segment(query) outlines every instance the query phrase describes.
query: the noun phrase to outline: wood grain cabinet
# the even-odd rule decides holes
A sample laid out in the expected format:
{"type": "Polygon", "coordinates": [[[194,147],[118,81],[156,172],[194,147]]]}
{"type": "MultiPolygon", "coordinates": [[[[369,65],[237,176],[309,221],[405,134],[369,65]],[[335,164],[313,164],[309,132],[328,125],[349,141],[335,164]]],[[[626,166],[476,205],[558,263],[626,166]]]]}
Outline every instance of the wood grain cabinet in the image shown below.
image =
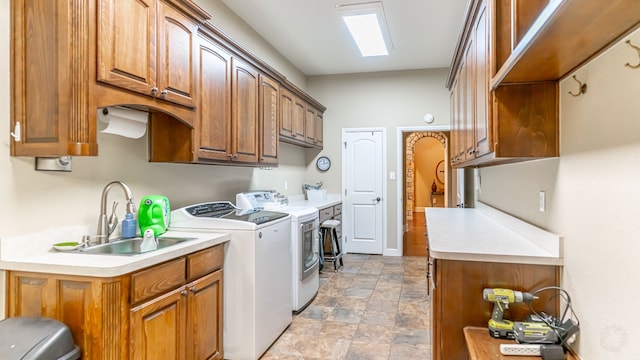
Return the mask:
{"type": "Polygon", "coordinates": [[[75,342],[81,348],[83,359],[158,359],[162,358],[181,359],[223,359],[223,246],[222,244],[129,274],[110,278],[106,278],[12,271],[8,271],[8,306],[7,316],[45,316],[57,319],[69,326],[75,342]]]}
{"type": "Polygon", "coordinates": [[[558,96],[558,86],[556,82],[514,84],[492,91],[490,87],[491,80],[495,72],[495,60],[492,54],[492,34],[500,30],[493,20],[494,0],[479,0],[470,2],[467,8],[464,30],[459,41],[448,84],[451,91],[452,125],[452,143],[451,163],[455,167],[478,166],[527,160],[537,158],[559,156],[558,96]]]}
{"type": "Polygon", "coordinates": [[[310,100],[306,100],[295,94],[301,92],[292,85],[287,83],[293,91],[288,89],[285,86],[281,87],[280,96],[281,115],[279,125],[279,138],[281,141],[305,147],[319,148],[323,148],[323,115],[325,108],[321,105],[310,100]]]}
{"type": "Polygon", "coordinates": [[[279,139],[280,100],[280,85],[274,80],[260,73],[259,105],[260,111],[259,110],[260,137],[259,141],[260,145],[260,153],[259,160],[260,164],[273,165],[278,163],[279,139]]]}
{"type": "Polygon", "coordinates": [[[173,1],[157,0],[98,0],[99,21],[97,43],[97,80],[121,88],[192,108],[196,106],[195,93],[195,71],[198,65],[196,42],[198,22],[171,5],[173,1]]]}
{"type": "Polygon", "coordinates": [[[454,167],[480,166],[559,156],[558,81],[640,23],[640,3],[631,3],[621,0],[608,2],[604,5],[594,4],[587,6],[577,1],[553,2],[545,0],[473,0],[468,3],[462,28],[446,86],[451,90],[452,142],[451,162],[454,167]]]}
{"type": "Polygon", "coordinates": [[[90,76],[88,59],[91,42],[86,34],[90,32],[91,14],[86,8],[90,0],[52,1],[38,1],[12,0],[11,5],[11,32],[12,40],[11,63],[11,131],[14,135],[11,142],[11,156],[96,156],[98,151],[95,119],[91,119],[90,97],[90,76]]]}
{"type": "Polygon", "coordinates": [[[196,153],[197,159],[217,160],[228,161],[232,155],[231,140],[231,80],[232,76],[231,53],[218,44],[212,39],[206,35],[201,33],[199,37],[199,54],[200,62],[198,84],[200,96],[197,111],[197,126],[194,132],[196,136],[196,153]]]}
{"type": "Polygon", "coordinates": [[[197,63],[193,46],[197,24],[210,16],[190,0],[125,0],[121,1],[107,0],[35,1],[11,0],[12,35],[11,72],[12,80],[11,131],[16,135],[11,142],[11,156],[94,156],[98,155],[96,113],[100,107],[126,104],[165,112],[188,124],[192,122],[195,93],[194,70],[197,63]]]}
{"type": "MultiPolygon", "coordinates": [[[[508,288],[525,291],[531,291],[548,286],[558,286],[560,279],[560,266],[546,265],[519,264],[472,261],[445,260],[430,258],[428,276],[430,280],[428,285],[431,295],[432,360],[465,360],[469,358],[462,329],[467,326],[486,327],[492,313],[493,304],[482,299],[483,288],[508,288]]],[[[549,314],[558,314],[559,300],[553,291],[539,293],[540,298],[533,303],[534,308],[549,314]]],[[[512,304],[505,312],[505,319],[516,320],[524,319],[530,312],[527,304],[512,304]]]]}
{"type": "Polygon", "coordinates": [[[305,141],[305,124],[304,120],[305,104],[289,90],[283,87],[280,91],[280,101],[281,113],[279,127],[279,134],[281,138],[300,141],[305,141]]]}

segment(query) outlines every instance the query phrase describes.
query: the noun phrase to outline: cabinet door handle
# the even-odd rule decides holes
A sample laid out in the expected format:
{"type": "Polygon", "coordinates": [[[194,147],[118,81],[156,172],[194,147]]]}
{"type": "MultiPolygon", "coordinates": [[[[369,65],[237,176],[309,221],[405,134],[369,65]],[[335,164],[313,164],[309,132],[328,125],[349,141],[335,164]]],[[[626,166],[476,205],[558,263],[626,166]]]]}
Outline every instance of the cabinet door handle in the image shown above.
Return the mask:
{"type": "Polygon", "coordinates": [[[166,90],[162,90],[161,93],[160,97],[163,98],[164,98],[168,95],[168,91],[165,89],[166,90]]]}
{"type": "Polygon", "coordinates": [[[157,87],[153,87],[151,90],[151,94],[155,97],[158,91],[158,88],[157,87]]]}
{"type": "Polygon", "coordinates": [[[182,296],[186,296],[188,295],[188,291],[185,289],[186,290],[182,290],[181,293],[182,296]]]}
{"type": "Polygon", "coordinates": [[[192,293],[196,293],[197,291],[196,287],[195,286],[191,286],[189,289],[192,293]]]}

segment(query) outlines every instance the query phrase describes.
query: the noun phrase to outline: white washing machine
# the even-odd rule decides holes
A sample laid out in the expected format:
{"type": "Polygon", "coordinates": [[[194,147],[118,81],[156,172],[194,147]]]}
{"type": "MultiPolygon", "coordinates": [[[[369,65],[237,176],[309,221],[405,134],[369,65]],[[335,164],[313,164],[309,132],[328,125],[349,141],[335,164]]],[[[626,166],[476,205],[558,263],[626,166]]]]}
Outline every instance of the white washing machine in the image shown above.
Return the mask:
{"type": "Polygon", "coordinates": [[[291,215],[282,212],[255,210],[238,210],[231,202],[222,201],[192,205],[172,211],[170,229],[179,229],[183,231],[206,231],[231,234],[231,239],[225,249],[225,262],[223,271],[224,301],[224,358],[234,360],[254,360],[259,358],[290,324],[292,320],[291,271],[291,215]]]}
{"type": "Polygon", "coordinates": [[[240,208],[274,210],[291,214],[292,286],[292,311],[297,314],[306,308],[313,300],[317,294],[319,287],[319,216],[318,209],[314,207],[290,206],[278,203],[271,192],[265,191],[251,191],[236,194],[236,205],[240,208]]]}

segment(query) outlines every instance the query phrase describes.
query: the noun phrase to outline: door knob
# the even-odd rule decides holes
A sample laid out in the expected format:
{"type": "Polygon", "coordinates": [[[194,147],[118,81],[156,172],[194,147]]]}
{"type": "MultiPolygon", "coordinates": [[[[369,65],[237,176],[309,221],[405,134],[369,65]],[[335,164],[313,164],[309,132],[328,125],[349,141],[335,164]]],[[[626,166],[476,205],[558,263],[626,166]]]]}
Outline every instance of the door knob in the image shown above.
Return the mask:
{"type": "Polygon", "coordinates": [[[382,200],[380,199],[382,198],[378,197],[374,199],[372,200],[374,201],[379,202],[382,200]]]}

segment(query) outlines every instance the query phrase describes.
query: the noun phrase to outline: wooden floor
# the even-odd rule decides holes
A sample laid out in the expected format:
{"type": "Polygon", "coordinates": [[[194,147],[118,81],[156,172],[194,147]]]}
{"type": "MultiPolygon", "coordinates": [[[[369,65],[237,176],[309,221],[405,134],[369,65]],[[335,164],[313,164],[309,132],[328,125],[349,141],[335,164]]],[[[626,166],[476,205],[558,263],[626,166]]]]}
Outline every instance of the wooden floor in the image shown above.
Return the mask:
{"type": "Polygon", "coordinates": [[[408,231],[404,233],[403,242],[403,256],[427,256],[426,243],[426,228],[425,213],[413,213],[413,220],[408,222],[408,231]]]}

